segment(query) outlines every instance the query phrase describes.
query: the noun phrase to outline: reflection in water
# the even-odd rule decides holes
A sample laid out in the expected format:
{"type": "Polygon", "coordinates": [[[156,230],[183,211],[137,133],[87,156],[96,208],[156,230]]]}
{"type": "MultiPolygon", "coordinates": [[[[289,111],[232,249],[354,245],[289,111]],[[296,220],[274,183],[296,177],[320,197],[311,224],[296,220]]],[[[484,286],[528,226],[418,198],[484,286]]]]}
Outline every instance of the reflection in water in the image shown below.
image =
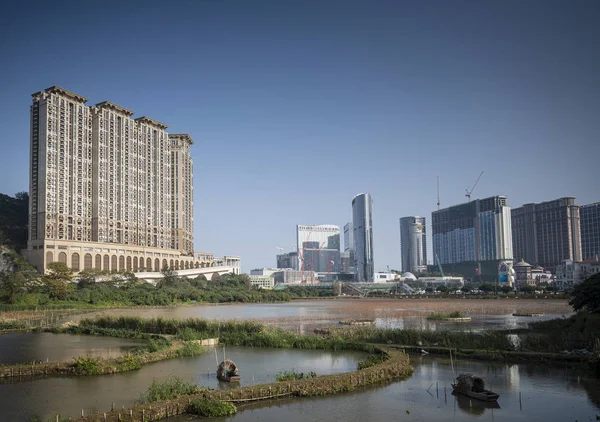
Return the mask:
{"type": "Polygon", "coordinates": [[[106,358],[112,358],[123,355],[134,347],[147,344],[142,340],[77,335],[42,333],[10,333],[0,335],[0,364],[7,364],[28,363],[34,361],[50,362],[69,361],[74,357],[81,356],[90,356],[106,358]]]}
{"type": "Polygon", "coordinates": [[[500,405],[496,402],[486,402],[478,400],[473,399],[453,392],[452,395],[457,404],[458,408],[469,414],[477,416],[483,415],[487,409],[500,409],[500,405]]]}
{"type": "MultiPolygon", "coordinates": [[[[15,379],[7,383],[0,383],[0,421],[27,421],[36,414],[45,420],[58,414],[76,417],[82,409],[104,411],[109,410],[113,402],[117,408],[133,406],[154,380],[162,381],[173,375],[209,388],[218,389],[232,388],[232,384],[219,382],[216,378],[216,365],[214,349],[200,356],[176,359],[158,362],[144,366],[139,370],[111,375],[76,377],[58,377],[31,379],[27,378],[15,379]]],[[[350,351],[339,351],[249,348],[232,347],[226,349],[227,357],[235,361],[240,367],[241,386],[274,382],[277,372],[294,369],[300,372],[313,371],[320,375],[324,375],[350,371],[355,369],[358,361],[365,358],[366,353],[350,351]]]]}
{"type": "MultiPolygon", "coordinates": [[[[450,393],[450,382],[455,378],[449,360],[432,357],[411,356],[415,370],[410,379],[380,387],[337,396],[261,403],[240,407],[241,412],[233,418],[216,420],[255,421],[269,421],[304,422],[309,421],[388,422],[393,420],[433,422],[483,420],[498,422],[518,422],[581,421],[596,420],[596,415],[600,413],[599,399],[600,381],[584,371],[563,368],[531,365],[512,365],[458,360],[458,371],[474,373],[484,378],[489,389],[501,394],[498,403],[487,403],[459,395],[455,396],[450,393]],[[522,393],[522,410],[518,394],[522,393]],[[440,385],[436,392],[436,382],[440,385]]],[[[197,421],[202,420],[188,415],[174,418],[172,422],[197,421]]]]}

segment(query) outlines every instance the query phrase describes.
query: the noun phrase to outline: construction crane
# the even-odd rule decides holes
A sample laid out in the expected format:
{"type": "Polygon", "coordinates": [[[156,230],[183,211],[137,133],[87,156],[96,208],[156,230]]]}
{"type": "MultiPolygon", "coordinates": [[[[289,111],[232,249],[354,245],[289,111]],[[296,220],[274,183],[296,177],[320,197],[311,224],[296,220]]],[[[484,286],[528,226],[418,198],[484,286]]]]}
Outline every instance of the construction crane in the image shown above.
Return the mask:
{"type": "Polygon", "coordinates": [[[471,199],[471,195],[476,186],[484,172],[485,171],[482,171],[470,190],[465,188],[466,192],[465,196],[469,199],[469,203],[471,199]]]}
{"type": "Polygon", "coordinates": [[[438,266],[439,269],[442,277],[443,278],[445,277],[440,261],[438,256],[437,253],[435,255],[438,266]]]}
{"type": "Polygon", "coordinates": [[[439,184],[439,176],[437,176],[437,206],[438,212],[440,209],[440,205],[441,205],[440,201],[439,184]]]}

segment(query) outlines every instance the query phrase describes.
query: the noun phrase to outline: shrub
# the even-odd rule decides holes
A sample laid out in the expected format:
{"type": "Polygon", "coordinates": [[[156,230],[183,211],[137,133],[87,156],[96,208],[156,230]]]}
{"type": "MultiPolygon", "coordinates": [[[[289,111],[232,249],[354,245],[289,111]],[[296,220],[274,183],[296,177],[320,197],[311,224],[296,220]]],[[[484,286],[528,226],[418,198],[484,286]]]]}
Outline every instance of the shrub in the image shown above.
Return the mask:
{"type": "Polygon", "coordinates": [[[387,360],[389,358],[384,354],[372,354],[368,356],[367,357],[367,358],[358,362],[357,369],[360,370],[368,368],[379,364],[387,360]]]}
{"type": "Polygon", "coordinates": [[[186,341],[181,348],[177,350],[177,356],[179,357],[192,356],[196,356],[202,354],[205,350],[202,345],[196,342],[192,341],[186,341]]]}
{"type": "Polygon", "coordinates": [[[102,370],[103,366],[100,358],[91,357],[78,357],[74,358],[73,366],[75,374],[80,375],[95,375],[102,374],[102,370]]]}
{"type": "Polygon", "coordinates": [[[224,417],[233,415],[237,413],[237,408],[232,403],[209,399],[193,399],[189,406],[188,412],[194,414],[205,417],[224,417]]]}
{"type": "Polygon", "coordinates": [[[157,382],[155,379],[141,399],[145,402],[153,402],[171,399],[184,395],[196,394],[202,391],[198,385],[194,383],[184,381],[176,376],[172,376],[161,382],[157,382]]]}
{"type": "Polygon", "coordinates": [[[277,382],[283,381],[287,381],[303,379],[308,378],[314,378],[318,376],[315,372],[305,373],[301,372],[297,372],[293,369],[290,371],[281,371],[277,373],[276,378],[277,382]]]}

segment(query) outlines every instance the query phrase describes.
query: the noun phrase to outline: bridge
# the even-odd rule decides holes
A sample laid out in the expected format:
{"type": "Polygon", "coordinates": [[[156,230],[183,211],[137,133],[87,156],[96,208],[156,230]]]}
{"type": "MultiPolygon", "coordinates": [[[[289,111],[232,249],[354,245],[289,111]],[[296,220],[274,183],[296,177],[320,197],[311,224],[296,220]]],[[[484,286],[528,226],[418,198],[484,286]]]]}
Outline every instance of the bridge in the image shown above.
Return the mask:
{"type": "MultiPolygon", "coordinates": [[[[240,266],[216,266],[212,267],[208,267],[177,270],[173,272],[179,277],[193,279],[200,275],[204,275],[209,280],[217,276],[233,273],[234,274],[239,274],[240,270],[240,266]]],[[[154,284],[163,278],[162,272],[136,272],[135,275],[138,279],[154,284]]]]}

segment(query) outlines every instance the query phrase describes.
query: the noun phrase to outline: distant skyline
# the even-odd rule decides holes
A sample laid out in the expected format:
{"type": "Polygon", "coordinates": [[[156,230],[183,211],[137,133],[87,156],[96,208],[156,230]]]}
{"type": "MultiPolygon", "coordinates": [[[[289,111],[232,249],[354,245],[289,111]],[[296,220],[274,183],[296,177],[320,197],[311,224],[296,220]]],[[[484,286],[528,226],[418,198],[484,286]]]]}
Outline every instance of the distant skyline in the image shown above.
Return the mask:
{"type": "Polygon", "coordinates": [[[147,1],[141,6],[125,2],[80,3],[70,0],[58,3],[36,1],[3,5],[0,15],[0,93],[0,192],[8,194],[28,190],[29,122],[30,93],[56,85],[90,98],[89,105],[107,100],[167,124],[169,133],[189,133],[194,140],[195,250],[242,256],[242,270],[275,266],[276,246],[291,250],[297,224],[344,224],[352,220],[351,198],[364,191],[373,196],[374,269],[400,268],[399,218],[416,214],[429,219],[437,208],[436,176],[440,176],[441,208],[465,202],[465,190],[485,171],[473,193],[473,199],[505,194],[511,207],[574,195],[578,206],[600,201],[598,170],[600,119],[600,58],[597,41],[600,37],[600,1],[509,0],[499,1],[366,1],[228,0],[163,2],[147,1]]]}

